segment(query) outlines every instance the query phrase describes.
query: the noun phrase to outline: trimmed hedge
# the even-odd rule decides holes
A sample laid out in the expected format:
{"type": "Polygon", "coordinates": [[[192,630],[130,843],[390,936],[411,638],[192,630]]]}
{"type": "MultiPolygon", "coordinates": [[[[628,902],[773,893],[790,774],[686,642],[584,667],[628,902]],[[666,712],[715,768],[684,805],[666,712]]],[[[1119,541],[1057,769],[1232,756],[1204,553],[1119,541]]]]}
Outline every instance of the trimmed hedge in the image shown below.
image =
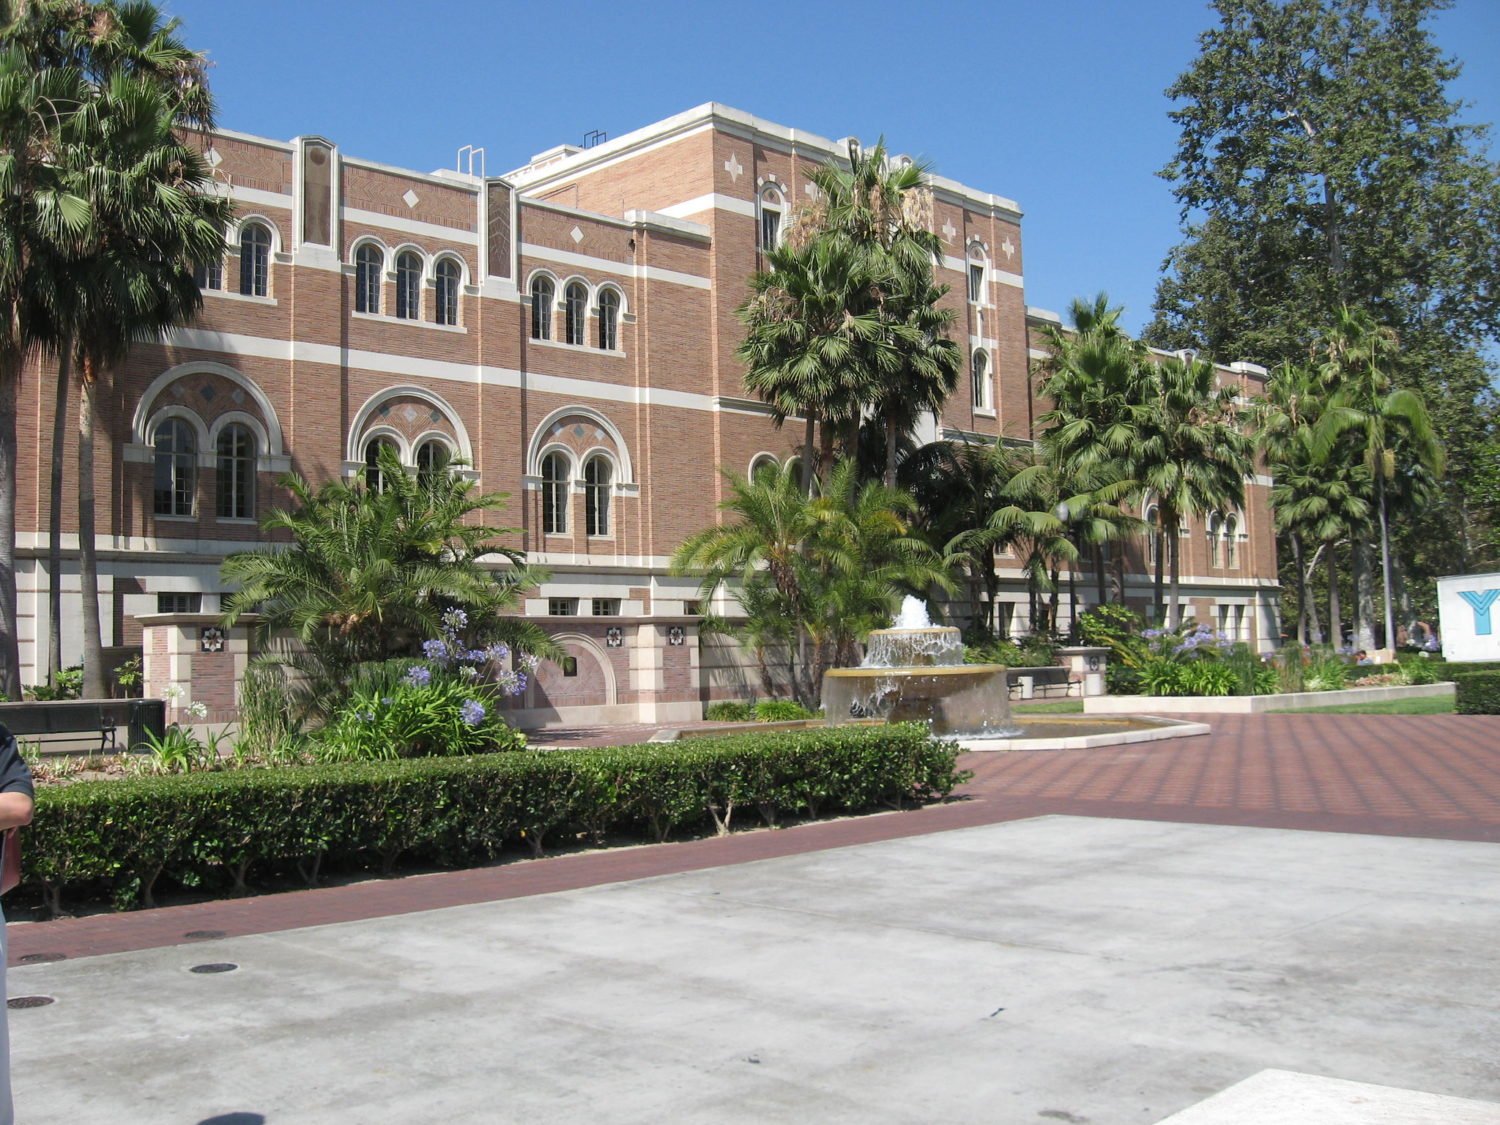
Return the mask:
{"type": "Polygon", "coordinates": [[[1415,657],[1403,657],[1398,659],[1399,664],[1423,663],[1433,671],[1438,682],[1457,682],[1457,677],[1469,672],[1500,672],[1500,662],[1491,661],[1481,662],[1450,662],[1439,659],[1415,657]]]}
{"type": "Polygon", "coordinates": [[[1458,714],[1483,715],[1500,715],[1500,670],[1459,673],[1455,678],[1455,709],[1458,714]]]}
{"type": "Polygon", "coordinates": [[[957,743],[935,741],[920,724],[815,728],[806,731],[738,734],[709,740],[576,751],[531,752],[220,772],[93,782],[41,789],[24,850],[25,882],[40,888],[51,911],[59,911],[62,896],[113,897],[117,906],[153,905],[153,889],[163,876],[183,886],[218,886],[243,893],[252,867],[296,868],[311,886],[324,860],[378,863],[388,873],[403,855],[444,866],[473,865],[521,843],[539,856],[548,841],[621,834],[664,841],[674,832],[729,831],[736,814],[745,810],[772,825],[782,816],[817,816],[941,799],[970,776],[956,769],[957,743]]]}

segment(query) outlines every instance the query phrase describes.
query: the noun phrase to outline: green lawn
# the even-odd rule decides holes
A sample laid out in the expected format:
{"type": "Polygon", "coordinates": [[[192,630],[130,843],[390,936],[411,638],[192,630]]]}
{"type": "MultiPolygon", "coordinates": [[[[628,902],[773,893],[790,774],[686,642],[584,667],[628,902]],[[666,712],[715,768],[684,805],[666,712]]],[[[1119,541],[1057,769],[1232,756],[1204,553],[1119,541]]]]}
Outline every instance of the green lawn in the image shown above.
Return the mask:
{"type": "Polygon", "coordinates": [[[1048,701],[1018,702],[1012,704],[1012,712],[1016,714],[1081,714],[1084,710],[1084,702],[1080,699],[1059,699],[1048,701]]]}
{"type": "Polygon", "coordinates": [[[1294,713],[1427,715],[1455,713],[1455,704],[1452,696],[1422,697],[1355,704],[1337,705],[1293,711],[1274,711],[1270,713],[1290,714],[1294,713]]]}

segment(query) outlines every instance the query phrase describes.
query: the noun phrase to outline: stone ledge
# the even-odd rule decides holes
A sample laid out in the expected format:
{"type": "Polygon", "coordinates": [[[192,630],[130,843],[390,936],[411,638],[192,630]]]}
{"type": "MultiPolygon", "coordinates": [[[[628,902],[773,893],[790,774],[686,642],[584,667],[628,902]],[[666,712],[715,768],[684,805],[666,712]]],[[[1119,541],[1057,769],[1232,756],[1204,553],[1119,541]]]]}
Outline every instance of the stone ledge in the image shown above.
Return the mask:
{"type": "Polygon", "coordinates": [[[1158,1125],[1303,1125],[1314,1122],[1318,1125],[1500,1125],[1500,1104],[1282,1070],[1266,1069],[1193,1106],[1162,1120],[1158,1125]]]}
{"type": "Polygon", "coordinates": [[[1309,692],[1254,696],[1233,696],[1211,697],[1101,696],[1084,698],[1084,713],[1092,715],[1117,714],[1201,714],[1205,713],[1260,714],[1275,711],[1300,710],[1410,698],[1451,697],[1456,689],[1452,682],[1426,685],[1369,687],[1322,692],[1309,692]]]}

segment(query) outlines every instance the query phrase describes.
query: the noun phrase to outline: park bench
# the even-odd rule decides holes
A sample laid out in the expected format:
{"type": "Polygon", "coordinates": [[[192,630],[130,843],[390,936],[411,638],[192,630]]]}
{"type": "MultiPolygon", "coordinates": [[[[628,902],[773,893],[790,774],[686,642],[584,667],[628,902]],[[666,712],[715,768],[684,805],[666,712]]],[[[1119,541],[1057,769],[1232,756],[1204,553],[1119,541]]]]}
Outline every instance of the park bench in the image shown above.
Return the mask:
{"type": "Polygon", "coordinates": [[[34,701],[0,704],[0,724],[4,724],[19,741],[91,740],[98,736],[100,752],[118,748],[117,736],[121,726],[127,727],[126,744],[131,747],[143,739],[148,730],[160,735],[165,727],[164,703],[160,700],[86,700],[34,701]]]}

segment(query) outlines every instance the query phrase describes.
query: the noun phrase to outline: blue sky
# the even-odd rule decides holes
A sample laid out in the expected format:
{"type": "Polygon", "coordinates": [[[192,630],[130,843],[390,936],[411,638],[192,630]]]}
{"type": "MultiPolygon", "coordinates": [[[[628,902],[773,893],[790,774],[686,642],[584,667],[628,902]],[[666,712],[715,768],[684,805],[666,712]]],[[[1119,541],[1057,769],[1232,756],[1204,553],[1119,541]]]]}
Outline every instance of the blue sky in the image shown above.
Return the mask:
{"type": "MultiPolygon", "coordinates": [[[[183,19],[185,39],[215,61],[212,79],[224,127],[276,137],[321,133],[352,154],[423,171],[452,166],[459,146],[485,146],[491,174],[521,165],[533,154],[599,129],[614,137],[703,102],[715,101],[828,137],[885,135],[892,149],[924,158],[946,176],[1018,201],[1024,209],[1027,303],[1063,312],[1072,297],[1107,290],[1135,331],[1147,320],[1161,259],[1178,238],[1177,213],[1166,182],[1153,175],[1172,155],[1176,139],[1163,90],[1190,63],[1211,15],[1203,0],[1087,0],[826,4],[762,0],[734,6],[711,2],[519,4],[506,0],[163,0],[163,8],[183,19]]],[[[1438,42],[1466,65],[1455,93],[1475,103],[1470,120],[1500,121],[1500,1],[1459,0],[1433,23],[1438,42]]]]}

